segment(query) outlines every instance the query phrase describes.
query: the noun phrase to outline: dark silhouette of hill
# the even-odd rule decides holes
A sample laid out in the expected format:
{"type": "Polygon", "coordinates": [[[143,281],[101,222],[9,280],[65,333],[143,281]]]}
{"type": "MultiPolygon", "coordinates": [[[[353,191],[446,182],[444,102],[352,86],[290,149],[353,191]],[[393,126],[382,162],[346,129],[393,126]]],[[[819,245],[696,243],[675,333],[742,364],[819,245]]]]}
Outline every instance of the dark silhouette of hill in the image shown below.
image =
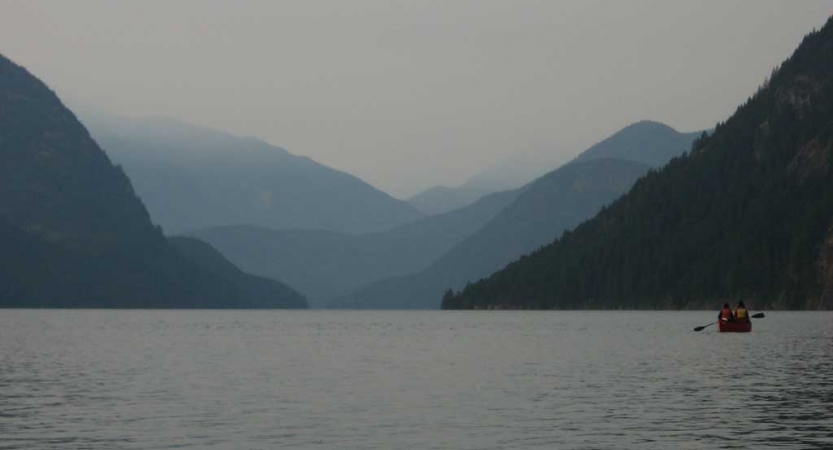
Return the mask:
{"type": "Polygon", "coordinates": [[[346,308],[436,308],[440,306],[438,298],[450,286],[461,288],[468,282],[487,276],[518,257],[552,241],[565,230],[571,229],[626,192],[640,176],[644,175],[651,168],[646,162],[661,165],[690,147],[696,133],[680,133],[664,125],[651,122],[640,122],[626,128],[587,150],[573,162],[551,172],[529,184],[518,198],[473,235],[467,238],[421,272],[380,281],[367,286],[333,302],[330,306],[346,308]]]}
{"type": "Polygon", "coordinates": [[[279,278],[302,291],[308,296],[311,306],[318,306],[337,296],[344,295],[354,289],[377,280],[421,270],[449,249],[476,231],[516,198],[520,191],[507,191],[486,196],[469,206],[456,211],[429,217],[384,232],[361,235],[351,235],[319,230],[279,230],[250,226],[234,226],[195,231],[191,234],[212,244],[237,265],[250,273],[279,278]]]}
{"type": "MultiPolygon", "coordinates": [[[[171,308],[206,307],[248,307],[235,285],[224,281],[204,270],[169,245],[158,228],[153,225],[143,205],[134,193],[130,182],[121,169],[113,165],[76,118],[44,84],[23,68],[0,55],[0,245],[0,282],[0,307],[148,307],[171,308]]],[[[270,305],[277,306],[282,299],[272,297],[270,305]]]]}
{"type": "Polygon", "coordinates": [[[308,305],[305,297],[293,289],[281,283],[269,278],[252,275],[244,272],[228,260],[218,251],[209,244],[195,238],[187,237],[171,237],[167,240],[182,254],[192,261],[196,262],[198,266],[219,278],[228,281],[236,287],[238,294],[249,308],[270,308],[275,306],[275,299],[280,299],[280,307],[285,308],[305,309],[308,305]]]}
{"type": "Polygon", "coordinates": [[[443,308],[690,308],[715,307],[725,301],[741,298],[754,308],[830,308],[833,284],[833,18],[820,31],[809,34],[789,59],[769,77],[762,87],[724,123],[718,123],[713,134],[697,140],[690,154],[674,159],[663,170],[648,174],[625,196],[571,233],[457,293],[447,292],[443,299],[443,308]]]}
{"type": "Polygon", "coordinates": [[[82,107],[79,114],[96,140],[114,161],[122,166],[156,222],[169,234],[214,227],[245,224],[278,229],[317,229],[348,233],[365,233],[381,231],[421,218],[423,214],[404,201],[397,200],[354,176],[329,168],[306,157],[299,157],[255,138],[241,137],[164,118],[127,119],[82,107]]]}

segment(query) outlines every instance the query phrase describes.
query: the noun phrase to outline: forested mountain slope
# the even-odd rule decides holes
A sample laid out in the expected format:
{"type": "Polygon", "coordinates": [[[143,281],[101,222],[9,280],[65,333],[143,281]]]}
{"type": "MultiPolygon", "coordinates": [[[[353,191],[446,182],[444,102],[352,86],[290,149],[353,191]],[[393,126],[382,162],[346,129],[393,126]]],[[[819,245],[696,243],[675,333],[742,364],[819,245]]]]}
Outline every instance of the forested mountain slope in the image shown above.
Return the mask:
{"type": "Polygon", "coordinates": [[[716,127],[714,133],[697,141],[691,153],[672,161],[662,171],[652,172],[636,184],[629,194],[557,241],[456,294],[448,293],[443,300],[443,308],[711,308],[730,299],[743,298],[754,308],[830,308],[833,227],[833,25],[830,20],[822,29],[807,36],[796,51],[732,117],[716,127]]]}
{"type": "Polygon", "coordinates": [[[171,237],[167,240],[181,253],[196,263],[202,269],[211,273],[216,277],[231,283],[236,287],[238,295],[249,308],[267,308],[274,307],[275,299],[281,299],[280,308],[306,309],[308,305],[305,297],[293,289],[275,280],[246,273],[229,261],[218,251],[210,245],[198,239],[189,237],[171,237]]]}
{"type": "MultiPolygon", "coordinates": [[[[0,269],[0,307],[158,307],[162,308],[221,307],[249,307],[236,285],[216,278],[170,246],[159,229],[152,224],[148,214],[122,170],[112,164],[87,131],[51,90],[26,70],[0,55],[0,269]]],[[[263,300],[270,306],[280,306],[281,298],[273,297],[263,300]]]]}
{"type": "Polygon", "coordinates": [[[439,306],[437,296],[449,283],[459,284],[488,275],[518,256],[550,241],[560,232],[577,224],[596,213],[600,208],[626,191],[650,167],[630,161],[605,159],[568,165],[537,180],[525,189],[518,198],[473,235],[455,246],[451,250],[418,274],[384,280],[373,284],[333,303],[332,307],[360,308],[435,308],[439,306]]]}
{"type": "Polygon", "coordinates": [[[415,274],[385,280],[369,285],[334,303],[335,307],[396,308],[435,308],[439,306],[438,297],[450,286],[460,289],[468,282],[478,280],[502,268],[511,261],[544,245],[559,237],[564,230],[570,229],[596,214],[600,208],[626,192],[640,176],[644,175],[651,167],[658,167],[690,148],[696,133],[681,133],[663,124],[645,121],[628,126],[586,150],[572,162],[530,183],[518,198],[473,235],[454,247],[424,270],[415,274]]]}

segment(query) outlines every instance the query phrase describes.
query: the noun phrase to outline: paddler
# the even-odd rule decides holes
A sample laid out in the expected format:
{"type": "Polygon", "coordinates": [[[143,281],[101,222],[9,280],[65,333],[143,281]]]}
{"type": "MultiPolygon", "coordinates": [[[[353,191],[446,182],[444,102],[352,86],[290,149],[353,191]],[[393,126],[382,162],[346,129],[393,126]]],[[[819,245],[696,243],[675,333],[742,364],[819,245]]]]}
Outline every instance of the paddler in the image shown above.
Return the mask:
{"type": "Polygon", "coordinates": [[[736,320],[733,313],[728,303],[725,303],[721,311],[719,312],[718,317],[719,320],[730,322],[736,320]]]}
{"type": "Polygon", "coordinates": [[[735,319],[740,322],[749,322],[749,314],[743,302],[744,301],[739,301],[734,313],[735,319]]]}

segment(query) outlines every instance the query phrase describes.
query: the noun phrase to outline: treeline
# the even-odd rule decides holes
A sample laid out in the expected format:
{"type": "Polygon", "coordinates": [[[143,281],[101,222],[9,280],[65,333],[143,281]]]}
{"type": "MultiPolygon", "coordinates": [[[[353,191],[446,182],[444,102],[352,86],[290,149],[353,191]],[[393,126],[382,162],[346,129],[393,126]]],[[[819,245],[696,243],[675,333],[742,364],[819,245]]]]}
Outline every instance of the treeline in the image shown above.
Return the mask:
{"type": "Polygon", "coordinates": [[[833,37],[833,26],[829,20],[823,29],[807,36],[798,49],[730,119],[717,125],[713,133],[695,140],[690,153],[674,159],[662,171],[653,171],[641,179],[628,194],[573,231],[565,233],[560,239],[459,292],[446,292],[442,304],[444,309],[473,308],[712,308],[721,301],[744,297],[753,307],[804,308],[833,307],[824,300],[833,262],[828,261],[833,231],[833,37]]]}

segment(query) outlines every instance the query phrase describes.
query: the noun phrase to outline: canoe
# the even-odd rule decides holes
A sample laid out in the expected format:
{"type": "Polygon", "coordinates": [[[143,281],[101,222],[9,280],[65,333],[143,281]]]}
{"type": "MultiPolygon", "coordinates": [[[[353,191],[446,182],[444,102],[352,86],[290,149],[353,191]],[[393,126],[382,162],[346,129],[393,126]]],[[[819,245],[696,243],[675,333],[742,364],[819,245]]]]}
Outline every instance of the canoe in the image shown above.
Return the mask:
{"type": "Polygon", "coordinates": [[[718,328],[719,332],[750,332],[752,328],[751,322],[731,322],[720,320],[718,322],[718,328]]]}

